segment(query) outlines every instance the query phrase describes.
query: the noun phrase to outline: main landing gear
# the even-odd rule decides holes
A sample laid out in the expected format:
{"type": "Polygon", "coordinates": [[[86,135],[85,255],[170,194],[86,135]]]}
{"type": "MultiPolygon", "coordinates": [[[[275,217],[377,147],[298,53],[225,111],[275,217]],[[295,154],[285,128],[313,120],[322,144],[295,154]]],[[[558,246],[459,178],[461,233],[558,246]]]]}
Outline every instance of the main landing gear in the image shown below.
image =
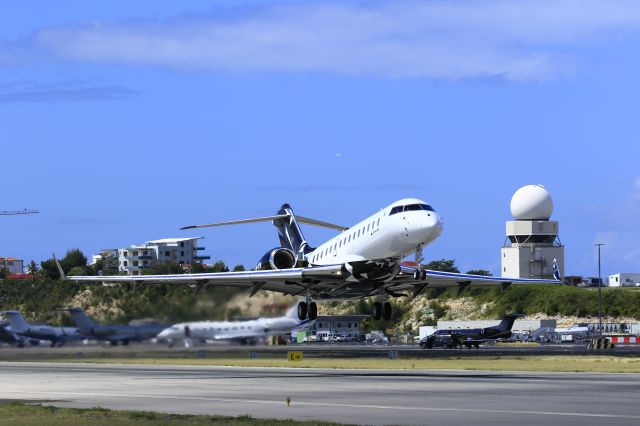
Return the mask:
{"type": "Polygon", "coordinates": [[[383,320],[388,321],[391,319],[392,314],[392,310],[391,305],[388,301],[385,300],[381,302],[377,301],[373,303],[372,308],[371,315],[374,320],[378,320],[382,318],[383,320]]]}
{"type": "Polygon", "coordinates": [[[317,304],[312,301],[308,302],[304,301],[299,302],[297,309],[298,317],[301,321],[302,320],[308,319],[312,321],[317,318],[317,304]]]}

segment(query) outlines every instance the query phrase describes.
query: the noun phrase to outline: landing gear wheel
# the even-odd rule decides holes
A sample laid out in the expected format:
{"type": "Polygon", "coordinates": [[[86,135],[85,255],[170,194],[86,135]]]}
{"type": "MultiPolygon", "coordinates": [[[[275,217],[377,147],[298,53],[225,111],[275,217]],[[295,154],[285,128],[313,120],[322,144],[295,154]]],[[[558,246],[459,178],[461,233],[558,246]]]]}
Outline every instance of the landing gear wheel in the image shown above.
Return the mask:
{"type": "Polygon", "coordinates": [[[421,276],[421,271],[417,269],[416,269],[413,274],[413,279],[416,280],[420,280],[421,276]]]}
{"type": "Polygon", "coordinates": [[[314,302],[310,302],[308,305],[308,319],[312,321],[317,319],[317,304],[314,302]]]}
{"type": "Polygon", "coordinates": [[[391,319],[392,311],[391,304],[388,302],[384,302],[382,305],[382,317],[385,321],[389,321],[391,319]]]}
{"type": "Polygon", "coordinates": [[[306,302],[300,301],[297,308],[298,318],[301,320],[307,319],[307,315],[308,307],[306,302]]]}
{"type": "Polygon", "coordinates": [[[372,310],[371,315],[374,320],[378,320],[381,318],[382,314],[382,304],[379,302],[374,302],[372,306],[372,310]]]}
{"type": "Polygon", "coordinates": [[[426,270],[421,270],[420,273],[420,280],[424,281],[424,279],[425,281],[427,277],[427,273],[426,270]]]}

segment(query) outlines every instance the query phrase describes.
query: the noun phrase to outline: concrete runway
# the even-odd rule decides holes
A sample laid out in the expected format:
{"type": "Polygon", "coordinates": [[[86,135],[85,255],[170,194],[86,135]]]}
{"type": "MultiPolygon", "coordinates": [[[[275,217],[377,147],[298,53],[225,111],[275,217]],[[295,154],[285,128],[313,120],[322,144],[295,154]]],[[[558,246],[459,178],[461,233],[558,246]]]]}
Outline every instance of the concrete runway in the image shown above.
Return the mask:
{"type": "Polygon", "coordinates": [[[455,371],[327,370],[311,369],[211,367],[195,366],[140,366],[73,364],[21,363],[0,362],[0,399],[44,400],[59,406],[88,407],[99,406],[116,409],[133,409],[177,413],[234,415],[249,414],[258,418],[278,418],[311,419],[360,424],[412,424],[435,425],[470,424],[483,425],[536,425],[540,424],[587,425],[640,425],[640,414],[636,406],[640,385],[640,374],[514,373],[455,371]],[[293,402],[288,409],[285,400],[289,396],[293,402]]]}

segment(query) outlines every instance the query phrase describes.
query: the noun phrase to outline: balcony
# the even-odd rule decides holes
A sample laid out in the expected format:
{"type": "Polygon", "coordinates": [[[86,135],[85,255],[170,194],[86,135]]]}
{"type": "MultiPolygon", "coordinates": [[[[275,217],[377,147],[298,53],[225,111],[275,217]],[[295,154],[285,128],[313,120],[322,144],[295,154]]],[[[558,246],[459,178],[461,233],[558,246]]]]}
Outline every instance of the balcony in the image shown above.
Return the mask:
{"type": "Polygon", "coordinates": [[[210,256],[194,256],[193,259],[196,260],[209,260],[210,258],[210,256]]]}

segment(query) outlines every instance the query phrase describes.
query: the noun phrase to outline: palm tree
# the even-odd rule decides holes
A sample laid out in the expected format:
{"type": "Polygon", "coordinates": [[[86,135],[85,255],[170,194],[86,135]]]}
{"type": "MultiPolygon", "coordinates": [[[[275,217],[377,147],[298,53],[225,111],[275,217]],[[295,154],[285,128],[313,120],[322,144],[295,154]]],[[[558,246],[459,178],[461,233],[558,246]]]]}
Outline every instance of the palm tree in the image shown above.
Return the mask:
{"type": "Polygon", "coordinates": [[[39,271],[38,266],[34,260],[31,260],[27,268],[28,272],[34,279],[38,277],[39,273],[39,271]]]}

